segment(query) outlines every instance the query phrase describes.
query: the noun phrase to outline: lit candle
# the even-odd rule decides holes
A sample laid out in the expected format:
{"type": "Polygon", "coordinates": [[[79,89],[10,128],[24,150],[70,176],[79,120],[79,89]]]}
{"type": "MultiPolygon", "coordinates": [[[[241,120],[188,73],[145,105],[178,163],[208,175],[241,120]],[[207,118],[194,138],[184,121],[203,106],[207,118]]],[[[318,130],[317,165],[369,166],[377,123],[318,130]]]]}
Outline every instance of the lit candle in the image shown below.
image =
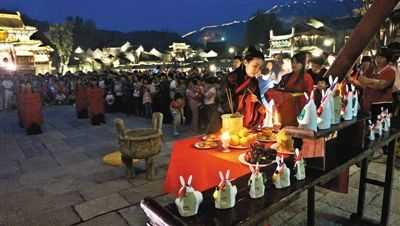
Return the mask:
{"type": "Polygon", "coordinates": [[[281,128],[280,115],[279,116],[278,111],[274,110],[273,115],[273,125],[275,126],[272,126],[279,129],[281,128]]]}
{"type": "Polygon", "coordinates": [[[230,136],[229,132],[223,132],[221,136],[222,145],[224,149],[224,152],[229,152],[229,150],[230,136]]]}

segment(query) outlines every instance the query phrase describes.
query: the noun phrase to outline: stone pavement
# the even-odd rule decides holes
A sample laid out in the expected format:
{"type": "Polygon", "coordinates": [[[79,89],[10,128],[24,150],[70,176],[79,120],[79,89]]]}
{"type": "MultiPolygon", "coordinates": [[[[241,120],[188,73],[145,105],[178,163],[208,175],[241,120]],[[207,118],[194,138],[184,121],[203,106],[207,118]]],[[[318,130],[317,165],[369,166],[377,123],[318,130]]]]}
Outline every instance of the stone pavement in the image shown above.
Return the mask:
{"type": "MultiPolygon", "coordinates": [[[[172,197],[162,194],[162,185],[170,155],[171,145],[175,138],[171,136],[172,130],[168,124],[164,128],[166,138],[162,153],[157,159],[157,174],[155,179],[151,181],[145,180],[144,173],[139,173],[135,179],[127,180],[124,176],[124,169],[104,165],[101,160],[102,156],[117,148],[116,137],[113,125],[113,118],[120,117],[125,120],[127,127],[150,127],[150,120],[119,114],[107,115],[107,124],[97,127],[89,125],[88,120],[76,119],[74,109],[70,106],[55,106],[45,108],[45,117],[44,134],[27,136],[17,124],[15,112],[0,112],[0,226],[26,226],[101,225],[129,225],[140,226],[144,225],[144,215],[138,204],[144,196],[155,196],[160,203],[172,202],[172,197]]],[[[316,209],[318,213],[317,225],[349,225],[345,220],[356,209],[357,192],[359,173],[358,168],[352,167],[351,188],[349,194],[339,194],[318,188],[316,196],[317,200],[316,209]]],[[[274,226],[306,225],[306,194],[304,193],[299,199],[283,210],[269,218],[268,222],[274,226]]],[[[371,217],[379,220],[382,191],[374,186],[368,186],[366,214],[371,217]]],[[[378,161],[370,164],[369,177],[382,179],[384,174],[384,165],[378,161]]],[[[393,189],[393,207],[400,203],[400,173],[397,169],[394,175],[395,179],[393,189]]],[[[391,214],[391,225],[400,226],[400,209],[393,208],[391,214]]],[[[138,172],[143,172],[144,163],[140,162],[136,168],[138,172]]],[[[184,136],[194,135],[184,128],[184,136]]]]}

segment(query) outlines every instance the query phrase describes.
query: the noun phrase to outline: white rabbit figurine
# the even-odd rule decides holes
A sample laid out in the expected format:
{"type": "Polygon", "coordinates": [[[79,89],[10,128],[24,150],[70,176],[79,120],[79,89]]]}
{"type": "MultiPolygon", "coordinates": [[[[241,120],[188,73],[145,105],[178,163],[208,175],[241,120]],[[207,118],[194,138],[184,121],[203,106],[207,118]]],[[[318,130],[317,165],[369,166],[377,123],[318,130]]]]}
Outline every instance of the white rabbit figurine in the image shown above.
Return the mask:
{"type": "MultiPolygon", "coordinates": [[[[337,85],[338,77],[336,77],[333,81],[333,78],[331,74],[329,77],[329,81],[330,87],[327,89],[331,91],[328,94],[328,98],[331,108],[331,124],[336,124],[339,122],[336,122],[335,106],[334,93],[336,89],[337,85]]],[[[340,122],[340,117],[338,121],[340,122]]]]}
{"type": "Polygon", "coordinates": [[[329,96],[331,91],[328,89],[326,92],[326,94],[324,90],[322,90],[322,98],[321,103],[317,110],[317,114],[318,116],[317,120],[318,124],[318,129],[329,129],[331,126],[331,116],[332,118],[331,104],[329,100],[329,96]]]}
{"type": "Polygon", "coordinates": [[[266,115],[263,123],[263,127],[266,128],[272,128],[273,126],[273,122],[274,104],[274,100],[272,99],[264,105],[266,109],[266,115]]]}
{"type": "Polygon", "coordinates": [[[383,132],[383,120],[381,115],[378,115],[377,118],[375,129],[375,133],[376,133],[380,136],[382,136],[383,132]]]}
{"type": "Polygon", "coordinates": [[[181,175],[180,178],[181,187],[178,193],[178,197],[175,201],[179,214],[183,217],[187,217],[192,216],[197,214],[200,205],[203,200],[203,197],[201,192],[194,190],[194,189],[191,185],[192,179],[192,175],[190,175],[186,185],[185,180],[181,175]]]}
{"type": "Polygon", "coordinates": [[[299,115],[298,114],[297,120],[299,124],[299,127],[308,129],[312,130],[316,132],[317,130],[317,113],[316,106],[314,100],[314,91],[312,91],[310,97],[309,97],[305,91],[304,95],[308,102],[307,103],[304,107],[299,115]]]}
{"type": "Polygon", "coordinates": [[[344,106],[343,113],[343,119],[346,120],[352,120],[353,118],[353,95],[352,91],[349,90],[347,84],[346,87],[346,93],[344,97],[346,101],[346,105],[344,106]]]}
{"type": "Polygon", "coordinates": [[[369,121],[368,119],[369,125],[369,137],[368,137],[370,141],[374,141],[375,139],[375,126],[370,119],[369,121]]]}
{"type": "Polygon", "coordinates": [[[351,85],[352,90],[353,94],[353,117],[356,118],[358,114],[359,106],[358,93],[354,85],[351,85]]]}
{"type": "Polygon", "coordinates": [[[259,166],[258,161],[255,167],[254,167],[251,165],[249,165],[250,171],[251,169],[252,174],[248,182],[248,184],[250,188],[249,192],[250,196],[252,199],[256,199],[264,196],[265,190],[265,183],[263,175],[259,170],[259,166]]]}
{"type": "Polygon", "coordinates": [[[273,183],[276,189],[280,189],[285,188],[290,186],[290,170],[286,165],[283,158],[284,157],[280,158],[277,156],[276,160],[277,164],[277,167],[272,177],[273,183]]]}
{"type": "Polygon", "coordinates": [[[237,187],[234,185],[232,185],[230,180],[229,179],[230,172],[231,171],[227,170],[225,178],[221,171],[219,171],[219,176],[221,180],[218,186],[215,191],[214,190],[213,196],[215,200],[215,208],[220,209],[226,209],[234,207],[236,203],[237,187]]]}
{"type": "Polygon", "coordinates": [[[304,180],[306,177],[305,167],[305,163],[303,157],[302,157],[300,152],[298,148],[296,148],[295,151],[296,156],[295,163],[295,168],[296,172],[295,177],[297,180],[304,180]]]}

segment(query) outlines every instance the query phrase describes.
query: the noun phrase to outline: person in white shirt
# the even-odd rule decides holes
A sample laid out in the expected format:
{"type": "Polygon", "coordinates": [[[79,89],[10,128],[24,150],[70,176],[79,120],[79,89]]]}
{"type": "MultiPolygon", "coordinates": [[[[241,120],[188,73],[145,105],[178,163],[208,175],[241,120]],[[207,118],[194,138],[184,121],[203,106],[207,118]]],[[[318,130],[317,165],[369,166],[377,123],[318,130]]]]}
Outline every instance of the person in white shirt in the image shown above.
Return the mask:
{"type": "Polygon", "coordinates": [[[171,82],[170,80],[170,98],[173,99],[176,93],[177,83],[176,79],[175,78],[172,78],[171,82]]]}
{"type": "Polygon", "coordinates": [[[1,86],[2,85],[4,89],[4,108],[6,109],[10,109],[12,106],[12,101],[14,93],[13,88],[14,88],[14,84],[10,77],[6,77],[2,82],[1,86]]]}
{"type": "Polygon", "coordinates": [[[186,95],[192,115],[191,122],[191,126],[192,130],[197,132],[199,129],[199,108],[202,103],[202,94],[200,88],[198,84],[198,80],[192,79],[189,83],[189,85],[186,91],[186,95]]]}

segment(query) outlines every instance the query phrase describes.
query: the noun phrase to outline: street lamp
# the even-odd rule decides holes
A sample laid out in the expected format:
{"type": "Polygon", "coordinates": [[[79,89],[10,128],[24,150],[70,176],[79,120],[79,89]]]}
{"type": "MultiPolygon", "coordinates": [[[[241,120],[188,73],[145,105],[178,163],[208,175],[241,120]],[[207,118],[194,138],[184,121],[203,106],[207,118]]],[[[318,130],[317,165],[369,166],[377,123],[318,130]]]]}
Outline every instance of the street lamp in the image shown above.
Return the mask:
{"type": "Polygon", "coordinates": [[[323,50],[319,49],[316,49],[311,52],[311,53],[313,57],[321,57],[323,53],[323,50]]]}
{"type": "Polygon", "coordinates": [[[217,69],[215,64],[211,64],[209,67],[209,70],[212,72],[216,72],[217,69]]]}
{"type": "Polygon", "coordinates": [[[333,40],[331,39],[326,39],[323,41],[323,45],[327,47],[331,46],[333,44],[333,40]]]}
{"type": "Polygon", "coordinates": [[[228,51],[229,51],[230,54],[234,54],[235,52],[235,48],[234,47],[230,47],[228,51]]]}

